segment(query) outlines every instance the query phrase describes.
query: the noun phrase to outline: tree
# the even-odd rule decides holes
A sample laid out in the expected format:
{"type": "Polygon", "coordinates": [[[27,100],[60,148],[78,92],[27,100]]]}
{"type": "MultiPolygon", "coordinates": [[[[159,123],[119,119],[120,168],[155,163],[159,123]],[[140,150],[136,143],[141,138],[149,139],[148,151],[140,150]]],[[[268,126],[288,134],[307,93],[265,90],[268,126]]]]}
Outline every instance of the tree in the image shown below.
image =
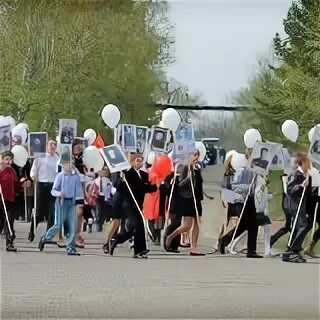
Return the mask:
{"type": "Polygon", "coordinates": [[[262,64],[260,72],[251,82],[248,88],[240,91],[235,98],[235,102],[250,104],[252,108],[252,112],[244,114],[242,118],[248,125],[253,124],[262,130],[263,137],[280,142],[284,141],[280,129],[281,123],[287,119],[297,120],[301,130],[301,143],[307,145],[307,131],[319,121],[320,115],[320,0],[312,0],[308,1],[300,0],[294,1],[288,12],[288,16],[284,21],[284,29],[287,35],[282,40],[278,33],[274,39],[275,54],[284,62],[278,69],[272,65],[262,64]]]}
{"type": "Polygon", "coordinates": [[[112,102],[120,107],[124,121],[146,123],[148,114],[152,113],[152,94],[158,82],[159,71],[168,62],[161,57],[161,64],[157,64],[161,46],[167,46],[171,40],[164,37],[160,39],[153,28],[147,27],[146,18],[150,11],[150,4],[146,2],[138,2],[127,0],[111,1],[105,0],[97,1],[75,0],[30,0],[8,1],[3,6],[0,15],[0,58],[1,62],[0,75],[0,114],[12,114],[18,121],[27,121],[32,130],[47,130],[53,135],[56,131],[59,118],[77,118],[81,132],[89,126],[103,132],[104,128],[99,116],[99,111],[105,103],[112,102]],[[152,67],[158,65],[158,69],[152,67]]]}

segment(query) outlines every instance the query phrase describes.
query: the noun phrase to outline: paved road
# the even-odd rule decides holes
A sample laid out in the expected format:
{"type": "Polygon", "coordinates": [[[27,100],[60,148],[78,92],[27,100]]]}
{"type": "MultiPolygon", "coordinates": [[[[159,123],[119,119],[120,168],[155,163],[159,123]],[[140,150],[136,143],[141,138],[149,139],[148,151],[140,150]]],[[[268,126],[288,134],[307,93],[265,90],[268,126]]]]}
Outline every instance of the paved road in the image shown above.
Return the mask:
{"type": "MultiPolygon", "coordinates": [[[[104,233],[94,233],[87,236],[87,246],[81,257],[67,257],[63,249],[48,245],[42,254],[36,248],[37,242],[31,244],[26,241],[28,224],[17,223],[17,246],[20,251],[16,254],[4,252],[4,241],[2,241],[1,262],[1,319],[135,319],[257,319],[261,318],[276,319],[318,319],[320,315],[319,306],[319,269],[320,259],[314,259],[303,265],[282,263],[279,258],[252,260],[239,256],[221,256],[212,254],[205,257],[189,257],[185,251],[178,255],[165,253],[160,247],[151,246],[152,252],[148,260],[133,260],[126,244],[116,251],[116,257],[104,256],[101,251],[104,233]]],[[[223,220],[215,182],[220,172],[210,171],[205,176],[207,192],[216,195],[215,201],[206,201],[202,230],[202,250],[209,252],[219,225],[223,220]]]]}

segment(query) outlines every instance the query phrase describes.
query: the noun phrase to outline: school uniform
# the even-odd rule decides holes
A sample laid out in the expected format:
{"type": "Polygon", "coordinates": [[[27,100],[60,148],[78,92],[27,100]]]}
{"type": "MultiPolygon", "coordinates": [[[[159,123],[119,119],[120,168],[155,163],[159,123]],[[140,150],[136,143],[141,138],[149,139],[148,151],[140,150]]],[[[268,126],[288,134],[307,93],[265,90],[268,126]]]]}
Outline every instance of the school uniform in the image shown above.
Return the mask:
{"type": "Polygon", "coordinates": [[[55,207],[56,210],[55,215],[55,223],[40,240],[39,247],[40,251],[42,251],[45,244],[50,242],[53,237],[59,232],[64,222],[66,222],[68,227],[67,244],[67,251],[68,255],[77,255],[75,242],[76,232],[76,214],[75,210],[76,204],[84,200],[84,196],[80,176],[76,170],[74,170],[70,173],[66,172],[60,172],[56,177],[51,193],[56,198],[55,207]],[[64,193],[64,198],[61,198],[61,193],[64,193]]]}
{"type": "Polygon", "coordinates": [[[97,177],[99,178],[95,179],[95,184],[100,187],[99,188],[99,196],[96,203],[97,219],[97,223],[99,227],[100,232],[106,220],[109,221],[111,216],[112,209],[111,202],[113,187],[111,182],[109,178],[103,177],[97,177]]]}
{"type": "MultiPolygon", "coordinates": [[[[60,158],[57,154],[51,155],[48,154],[44,157],[39,157],[34,160],[30,173],[31,177],[36,177],[36,195],[37,199],[36,208],[36,227],[42,222],[47,221],[47,229],[48,231],[54,222],[55,208],[55,199],[52,195],[51,192],[56,175],[58,163],[60,158]]],[[[32,219],[31,224],[29,236],[29,240],[33,242],[34,234],[34,219],[32,219]]]]}
{"type": "Polygon", "coordinates": [[[143,205],[145,194],[148,193],[157,191],[157,186],[149,183],[148,173],[132,168],[125,172],[125,178],[131,190],[136,201],[136,203],[135,202],[132,197],[125,182],[121,181],[118,186],[117,191],[119,195],[123,200],[122,208],[126,218],[126,229],[115,236],[112,242],[110,253],[112,253],[116,245],[124,242],[134,237],[134,257],[143,257],[146,253],[146,243],[144,221],[136,205],[137,204],[142,212],[143,208],[143,205]]]}
{"type": "Polygon", "coordinates": [[[15,237],[14,230],[14,203],[17,192],[20,188],[20,184],[18,180],[15,172],[12,167],[7,167],[0,171],[0,182],[2,193],[6,208],[8,216],[8,222],[6,218],[5,211],[2,201],[0,207],[0,233],[4,229],[6,237],[6,245],[7,251],[15,251],[13,243],[15,237]],[[12,236],[10,233],[8,223],[9,222],[10,228],[12,232],[12,236]]]}

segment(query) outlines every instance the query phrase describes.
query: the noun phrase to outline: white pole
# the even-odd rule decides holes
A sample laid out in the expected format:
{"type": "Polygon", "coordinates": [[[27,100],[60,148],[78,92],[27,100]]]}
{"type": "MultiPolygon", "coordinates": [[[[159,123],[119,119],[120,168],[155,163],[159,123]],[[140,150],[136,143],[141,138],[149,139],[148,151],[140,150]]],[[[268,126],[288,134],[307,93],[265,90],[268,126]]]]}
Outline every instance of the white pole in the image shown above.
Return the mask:
{"type": "Polygon", "coordinates": [[[312,228],[311,234],[311,238],[310,242],[312,242],[315,231],[315,227],[317,218],[317,214],[319,205],[319,202],[317,202],[315,207],[314,216],[312,228]]]}
{"type": "Polygon", "coordinates": [[[27,195],[26,186],[24,186],[24,204],[25,218],[25,222],[27,222],[27,214],[28,210],[27,201],[27,195]]]}
{"type": "Polygon", "coordinates": [[[0,190],[2,203],[3,205],[4,211],[6,218],[7,223],[9,232],[11,237],[12,237],[13,233],[11,229],[11,228],[10,224],[7,210],[3,194],[1,184],[0,186],[0,190]]]}
{"type": "Polygon", "coordinates": [[[306,190],[306,186],[305,188],[304,186],[303,191],[299,204],[295,218],[293,226],[291,232],[288,244],[288,247],[290,247],[296,225],[297,221],[301,208],[304,197],[306,190]]]}
{"type": "Polygon", "coordinates": [[[174,188],[175,186],[177,173],[177,169],[178,165],[176,165],[174,169],[174,175],[169,197],[168,206],[165,215],[165,229],[168,224],[169,217],[169,213],[171,208],[171,204],[173,195],[174,188]]]}
{"type": "Polygon", "coordinates": [[[32,213],[32,218],[34,223],[33,226],[33,230],[35,236],[36,234],[36,228],[37,230],[36,222],[36,218],[37,202],[37,181],[34,181],[34,207],[32,213]]]}
{"type": "Polygon", "coordinates": [[[234,252],[230,249],[233,247],[233,243],[235,239],[236,233],[237,231],[242,218],[247,202],[251,192],[252,187],[254,183],[256,176],[256,174],[255,173],[251,183],[249,187],[249,189],[244,202],[240,215],[239,219],[237,221],[236,227],[234,232],[233,235],[232,239],[228,247],[231,254],[236,254],[236,252],[234,252]]]}

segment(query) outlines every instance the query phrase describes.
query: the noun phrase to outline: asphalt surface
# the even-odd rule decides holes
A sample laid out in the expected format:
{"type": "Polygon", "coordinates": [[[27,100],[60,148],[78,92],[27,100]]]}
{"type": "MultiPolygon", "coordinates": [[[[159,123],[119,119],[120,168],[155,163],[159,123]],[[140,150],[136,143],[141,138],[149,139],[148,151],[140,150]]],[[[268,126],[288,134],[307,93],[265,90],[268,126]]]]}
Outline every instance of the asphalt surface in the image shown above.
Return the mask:
{"type": "MultiPolygon", "coordinates": [[[[38,228],[38,237],[33,244],[27,241],[28,223],[16,223],[18,253],[5,253],[5,241],[1,238],[1,319],[320,319],[319,304],[319,270],[320,259],[311,259],[305,264],[291,264],[282,262],[279,257],[260,259],[248,259],[241,255],[232,256],[228,255],[209,254],[204,257],[190,257],[185,249],[179,254],[165,253],[162,248],[151,245],[151,252],[148,260],[140,260],[132,259],[132,254],[126,244],[116,249],[114,257],[105,256],[101,249],[105,234],[99,233],[86,234],[86,248],[81,251],[83,255],[79,257],[66,256],[65,250],[51,245],[46,246],[44,252],[40,253],[37,247],[39,236],[44,230],[44,225],[38,228]]],[[[204,174],[206,183],[205,192],[215,196],[215,200],[205,200],[202,227],[201,251],[212,254],[218,230],[224,218],[218,194],[219,188],[218,183],[221,176],[221,168],[212,168],[204,174]]]]}

